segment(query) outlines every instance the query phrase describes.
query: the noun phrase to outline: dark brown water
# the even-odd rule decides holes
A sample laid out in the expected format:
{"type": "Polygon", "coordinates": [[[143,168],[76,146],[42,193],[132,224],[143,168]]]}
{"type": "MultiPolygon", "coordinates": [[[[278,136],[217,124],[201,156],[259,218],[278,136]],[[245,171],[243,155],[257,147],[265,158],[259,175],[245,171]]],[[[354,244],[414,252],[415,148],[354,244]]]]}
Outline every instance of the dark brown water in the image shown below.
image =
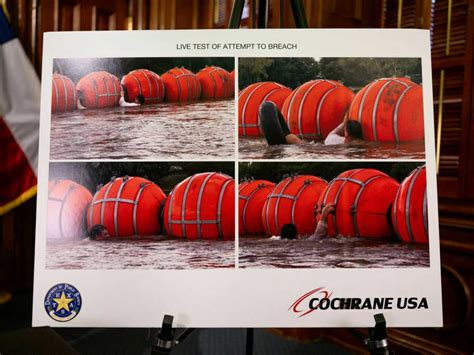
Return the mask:
{"type": "Polygon", "coordinates": [[[232,268],[235,264],[235,241],[184,241],[171,239],[173,240],[149,240],[93,241],[86,240],[65,244],[48,244],[46,254],[46,268],[51,269],[197,269],[220,268],[232,268]]]}
{"type": "Polygon", "coordinates": [[[257,137],[253,138],[239,138],[239,158],[244,159],[320,159],[387,159],[391,158],[404,159],[425,159],[425,151],[424,142],[408,143],[387,143],[365,142],[362,144],[351,146],[347,144],[327,146],[320,142],[310,142],[300,145],[279,145],[269,146],[263,138],[257,137]]]}
{"type": "Polygon", "coordinates": [[[332,238],[319,241],[297,240],[273,240],[251,237],[241,237],[239,241],[239,267],[244,268],[394,268],[417,267],[429,267],[429,258],[428,245],[418,245],[406,243],[393,243],[381,241],[372,241],[361,238],[332,238]]]}
{"type": "Polygon", "coordinates": [[[234,158],[234,99],[224,101],[208,101],[184,104],[176,104],[166,103],[136,107],[120,107],[92,110],[81,110],[60,114],[53,114],[51,124],[51,146],[50,155],[51,159],[163,159],[234,158]]]}

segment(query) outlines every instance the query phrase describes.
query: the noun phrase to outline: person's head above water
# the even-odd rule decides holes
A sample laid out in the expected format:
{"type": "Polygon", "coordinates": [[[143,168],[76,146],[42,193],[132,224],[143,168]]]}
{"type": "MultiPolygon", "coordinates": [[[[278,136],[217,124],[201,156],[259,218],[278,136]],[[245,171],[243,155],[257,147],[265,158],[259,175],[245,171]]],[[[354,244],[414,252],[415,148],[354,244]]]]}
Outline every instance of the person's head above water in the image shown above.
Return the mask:
{"type": "Polygon", "coordinates": [[[284,224],[281,229],[281,238],[286,239],[295,239],[297,235],[297,230],[295,225],[290,223],[288,224],[284,224]]]}
{"type": "Polygon", "coordinates": [[[145,99],[143,95],[140,94],[136,96],[135,103],[142,105],[144,104],[145,100],[145,99]]]}
{"type": "Polygon", "coordinates": [[[361,124],[357,121],[353,120],[347,120],[344,129],[344,135],[347,141],[348,140],[363,140],[362,128],[361,124]]]}
{"type": "Polygon", "coordinates": [[[99,225],[95,225],[91,228],[89,232],[89,236],[90,240],[98,240],[96,241],[108,239],[110,237],[109,235],[106,227],[98,224],[99,225]]]}

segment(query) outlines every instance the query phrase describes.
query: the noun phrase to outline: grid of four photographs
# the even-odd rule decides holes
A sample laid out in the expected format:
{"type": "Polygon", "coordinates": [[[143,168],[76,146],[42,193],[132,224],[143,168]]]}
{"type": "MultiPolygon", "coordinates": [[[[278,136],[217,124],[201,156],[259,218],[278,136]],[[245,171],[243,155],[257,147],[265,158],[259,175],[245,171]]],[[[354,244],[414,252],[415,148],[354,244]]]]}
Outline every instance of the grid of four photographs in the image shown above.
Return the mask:
{"type": "Polygon", "coordinates": [[[47,269],[171,269],[244,268],[371,268],[429,267],[424,131],[421,64],[418,58],[122,58],[54,59],[48,206],[47,269]]]}

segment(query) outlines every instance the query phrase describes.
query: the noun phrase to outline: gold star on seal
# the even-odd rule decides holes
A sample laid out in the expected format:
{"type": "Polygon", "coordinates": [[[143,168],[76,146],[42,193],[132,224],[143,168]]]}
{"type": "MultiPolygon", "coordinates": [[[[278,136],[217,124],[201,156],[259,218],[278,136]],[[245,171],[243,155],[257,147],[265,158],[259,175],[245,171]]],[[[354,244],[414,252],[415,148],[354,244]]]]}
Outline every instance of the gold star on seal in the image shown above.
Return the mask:
{"type": "Polygon", "coordinates": [[[73,301],[73,299],[69,298],[67,298],[64,292],[65,291],[63,291],[60,298],[53,298],[54,302],[58,303],[57,304],[56,312],[57,312],[62,309],[65,309],[68,313],[69,311],[69,303],[73,301]]]}

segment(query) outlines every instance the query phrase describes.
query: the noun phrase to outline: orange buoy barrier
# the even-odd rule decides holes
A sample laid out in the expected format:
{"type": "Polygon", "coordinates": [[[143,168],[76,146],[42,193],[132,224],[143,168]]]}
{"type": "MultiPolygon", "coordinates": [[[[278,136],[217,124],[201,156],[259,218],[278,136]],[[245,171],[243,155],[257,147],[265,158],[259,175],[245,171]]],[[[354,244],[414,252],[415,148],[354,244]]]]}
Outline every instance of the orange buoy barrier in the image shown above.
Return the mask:
{"type": "Polygon", "coordinates": [[[350,105],[354,95],[352,91],[337,81],[320,79],[307,82],[297,88],[286,99],[282,108],[282,113],[284,116],[291,133],[307,139],[325,139],[332,130],[342,123],[345,114],[350,105]]]}
{"type": "Polygon", "coordinates": [[[48,239],[59,240],[63,240],[78,239],[86,236],[86,232],[84,222],[84,218],[87,208],[92,200],[92,194],[87,188],[71,180],[51,180],[48,184],[48,227],[47,231],[48,235],[48,239]]]}
{"type": "Polygon", "coordinates": [[[66,76],[58,74],[53,74],[52,85],[52,113],[58,112],[62,112],[71,111],[76,109],[77,99],[77,93],[75,85],[70,78],[66,76]]]}
{"type": "Polygon", "coordinates": [[[181,102],[194,101],[200,98],[201,94],[201,86],[199,80],[194,73],[189,70],[182,67],[180,68],[175,67],[175,68],[169,70],[161,76],[161,78],[165,86],[165,97],[167,102],[181,102]]]}
{"type": "Polygon", "coordinates": [[[81,104],[87,108],[100,108],[118,106],[121,95],[121,88],[120,83],[117,77],[105,71],[99,71],[90,73],[81,78],[76,87],[81,104]]]}
{"type": "Polygon", "coordinates": [[[426,188],[426,170],[424,165],[415,169],[400,185],[392,209],[392,220],[394,229],[400,240],[407,242],[428,243],[428,218],[426,188]]]}
{"type": "Polygon", "coordinates": [[[354,169],[342,173],[330,182],[324,192],[320,195],[318,205],[318,222],[320,219],[322,209],[329,203],[335,203],[335,215],[328,215],[328,235],[333,236],[340,235],[354,237],[378,238],[387,237],[392,235],[392,231],[388,221],[387,214],[397,192],[399,184],[396,180],[384,173],[374,169],[354,169]]]}
{"type": "Polygon", "coordinates": [[[115,178],[99,189],[94,196],[87,212],[87,226],[89,230],[95,225],[104,225],[107,229],[110,236],[122,238],[133,236],[144,236],[161,234],[162,230],[159,218],[161,214],[162,208],[165,203],[166,196],[159,186],[148,180],[140,177],[126,177],[115,178]]]}
{"type": "Polygon", "coordinates": [[[130,72],[121,79],[121,84],[124,89],[124,98],[126,102],[134,103],[138,95],[142,95],[144,99],[144,104],[154,104],[162,102],[164,100],[165,92],[165,87],[159,75],[147,69],[138,69],[130,72]]]}
{"type": "Polygon", "coordinates": [[[219,67],[212,66],[208,66],[203,69],[196,74],[201,86],[201,97],[204,99],[222,99],[230,97],[233,93],[233,84],[231,80],[230,75],[226,70],[219,67]]]}
{"type": "Polygon", "coordinates": [[[231,96],[233,96],[235,92],[235,70],[233,70],[230,72],[230,76],[232,91],[231,96]]]}
{"type": "Polygon", "coordinates": [[[306,175],[286,178],[276,185],[265,201],[262,213],[262,220],[266,233],[270,235],[279,235],[283,225],[290,223],[296,225],[298,235],[306,235],[313,234],[316,228],[316,218],[313,212],[313,208],[317,203],[320,195],[327,185],[326,181],[318,177],[306,175]]]}
{"type": "Polygon", "coordinates": [[[164,224],[167,234],[178,238],[195,239],[220,239],[229,240],[234,239],[234,213],[235,209],[234,205],[235,189],[234,179],[229,176],[223,174],[212,172],[207,173],[199,173],[187,178],[177,185],[170,194],[166,202],[163,217],[164,224]]]}
{"type": "Polygon", "coordinates": [[[263,180],[255,180],[253,181],[248,181],[244,182],[239,185],[239,234],[265,234],[265,229],[262,220],[262,211],[267,197],[271,192],[275,186],[275,184],[269,181],[263,180]]]}
{"type": "Polygon", "coordinates": [[[376,80],[367,85],[357,93],[351,105],[349,112],[349,119],[356,120],[361,123],[363,135],[364,139],[370,141],[393,142],[414,141],[424,140],[424,134],[423,99],[422,87],[406,78],[394,78],[385,78],[376,80]]]}
{"type": "Polygon", "coordinates": [[[272,102],[281,110],[284,101],[291,93],[291,89],[274,82],[259,82],[248,86],[240,92],[238,99],[239,136],[258,136],[262,135],[259,128],[258,110],[261,103],[268,101],[272,102]]]}

